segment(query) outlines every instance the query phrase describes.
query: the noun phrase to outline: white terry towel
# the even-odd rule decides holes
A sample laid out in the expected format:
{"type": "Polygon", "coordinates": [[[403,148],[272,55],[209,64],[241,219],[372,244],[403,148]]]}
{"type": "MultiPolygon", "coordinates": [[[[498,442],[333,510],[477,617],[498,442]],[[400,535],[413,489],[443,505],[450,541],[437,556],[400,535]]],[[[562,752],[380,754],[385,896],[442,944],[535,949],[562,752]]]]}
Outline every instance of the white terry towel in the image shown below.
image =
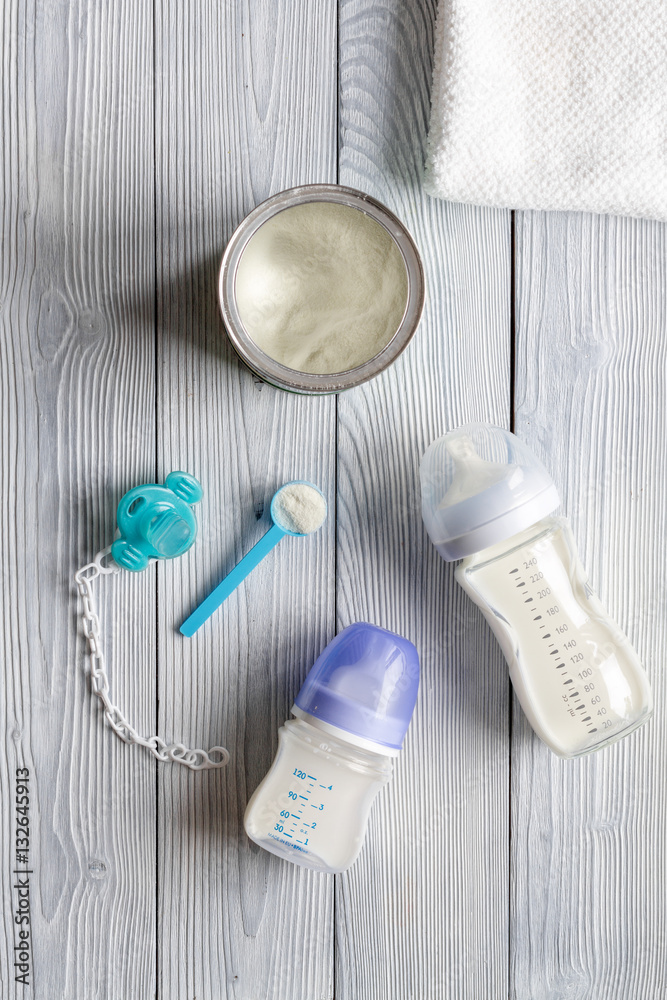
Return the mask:
{"type": "Polygon", "coordinates": [[[503,207],[576,210],[667,219],[667,0],[439,0],[431,118],[425,186],[430,194],[451,200],[503,207]]]}

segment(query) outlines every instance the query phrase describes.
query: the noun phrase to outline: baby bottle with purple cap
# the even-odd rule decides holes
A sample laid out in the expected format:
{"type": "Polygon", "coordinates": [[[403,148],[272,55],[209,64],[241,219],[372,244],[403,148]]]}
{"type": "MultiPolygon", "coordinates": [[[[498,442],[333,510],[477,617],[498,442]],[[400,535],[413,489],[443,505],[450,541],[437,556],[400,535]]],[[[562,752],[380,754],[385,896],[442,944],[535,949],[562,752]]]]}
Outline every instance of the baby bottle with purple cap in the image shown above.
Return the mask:
{"type": "Polygon", "coordinates": [[[379,789],[391,779],[394,757],[399,753],[416,701],[419,679],[419,663],[417,651],[411,642],[393,633],[370,624],[356,623],[343,630],[324,650],[308,674],[291,711],[295,717],[279,729],[279,748],[271,768],[248,802],[244,823],[248,836],[266,850],[302,866],[330,873],[345,871],[357,858],[364,840],[370,809],[379,789]]]}

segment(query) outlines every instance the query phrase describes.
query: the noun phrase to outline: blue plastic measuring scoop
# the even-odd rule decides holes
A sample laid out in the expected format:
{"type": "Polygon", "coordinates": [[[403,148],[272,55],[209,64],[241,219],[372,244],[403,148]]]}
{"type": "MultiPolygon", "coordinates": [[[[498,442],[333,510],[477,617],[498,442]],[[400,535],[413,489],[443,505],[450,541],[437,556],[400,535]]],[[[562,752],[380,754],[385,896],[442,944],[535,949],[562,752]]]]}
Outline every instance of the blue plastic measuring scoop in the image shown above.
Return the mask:
{"type": "Polygon", "coordinates": [[[304,536],[317,530],[326,519],[327,505],[323,494],[315,485],[305,481],[292,481],[282,486],[273,496],[270,508],[272,527],[195,610],[180,627],[180,632],[187,637],[192,636],[272,549],[287,535],[304,536]]]}

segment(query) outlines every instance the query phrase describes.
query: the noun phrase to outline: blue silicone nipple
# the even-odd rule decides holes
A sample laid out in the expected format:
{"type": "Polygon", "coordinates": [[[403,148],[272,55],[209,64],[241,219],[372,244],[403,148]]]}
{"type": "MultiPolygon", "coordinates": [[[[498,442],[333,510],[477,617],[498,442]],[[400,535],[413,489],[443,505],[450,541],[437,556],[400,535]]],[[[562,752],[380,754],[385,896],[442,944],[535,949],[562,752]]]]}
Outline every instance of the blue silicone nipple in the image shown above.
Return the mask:
{"type": "Polygon", "coordinates": [[[406,638],[368,623],[359,622],[347,627],[329,643],[309,672],[297,696],[292,711],[297,717],[315,719],[392,750],[400,749],[416,704],[419,682],[419,657],[415,646],[406,638]]]}

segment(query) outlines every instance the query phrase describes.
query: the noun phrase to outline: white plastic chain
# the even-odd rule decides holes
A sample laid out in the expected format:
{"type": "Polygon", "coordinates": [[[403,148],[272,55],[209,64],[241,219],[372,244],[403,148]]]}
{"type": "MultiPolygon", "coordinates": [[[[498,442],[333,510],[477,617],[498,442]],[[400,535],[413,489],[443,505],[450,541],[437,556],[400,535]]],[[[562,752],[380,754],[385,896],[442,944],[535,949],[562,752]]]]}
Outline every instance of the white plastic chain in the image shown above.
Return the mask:
{"type": "Polygon", "coordinates": [[[92,584],[97,577],[120,573],[120,568],[110,557],[110,547],[97,554],[94,560],[77,571],[73,576],[83,603],[82,622],[89,649],[91,666],[91,689],[104,705],[104,714],[111,728],[125,743],[145,746],[159,761],[178,763],[197,771],[207,769],[224,767],[231,757],[225,748],[217,746],[207,752],[201,749],[189,749],[180,743],[168,745],[158,736],[143,737],[130,725],[121,712],[110,700],[109,682],[101,640],[100,622],[95,607],[92,584]],[[211,754],[219,755],[219,759],[212,759],[211,754]]]}

